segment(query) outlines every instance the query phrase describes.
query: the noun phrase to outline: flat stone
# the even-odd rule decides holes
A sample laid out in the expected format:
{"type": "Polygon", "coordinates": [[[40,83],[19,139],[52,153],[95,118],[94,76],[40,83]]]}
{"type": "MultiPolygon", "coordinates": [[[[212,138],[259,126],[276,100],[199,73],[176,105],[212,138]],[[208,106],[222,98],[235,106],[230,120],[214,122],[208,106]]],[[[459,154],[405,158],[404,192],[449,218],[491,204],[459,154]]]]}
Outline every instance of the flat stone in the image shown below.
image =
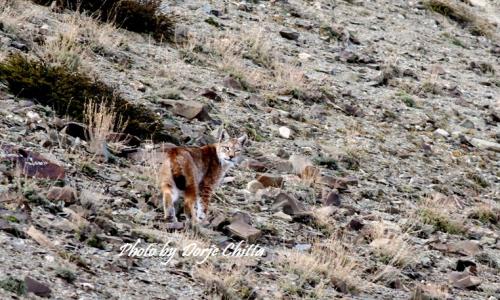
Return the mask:
{"type": "Polygon", "coordinates": [[[67,186],[63,187],[58,187],[54,186],[52,187],[51,187],[47,195],[47,199],[51,200],[52,201],[63,201],[66,205],[70,205],[75,203],[77,198],[77,193],[75,189],[71,187],[67,186]]]}
{"type": "Polygon", "coordinates": [[[242,162],[240,166],[243,168],[249,169],[258,172],[264,172],[268,170],[268,166],[263,162],[253,159],[246,159],[246,160],[242,162]]]}
{"type": "Polygon", "coordinates": [[[28,276],[26,276],[24,280],[26,287],[26,289],[28,293],[32,293],[40,297],[50,297],[51,295],[51,290],[47,285],[36,280],[28,276]]]}
{"type": "Polygon", "coordinates": [[[253,180],[249,182],[248,182],[247,186],[247,190],[252,193],[255,194],[259,189],[263,189],[265,188],[263,184],[259,181],[257,180],[253,180]]]}
{"type": "Polygon", "coordinates": [[[300,215],[306,213],[307,211],[303,204],[291,196],[283,192],[280,192],[275,198],[275,202],[272,207],[273,212],[274,211],[280,211],[284,212],[284,213],[292,216],[296,215],[300,215]]]}
{"type": "Polygon", "coordinates": [[[278,33],[284,38],[290,40],[297,40],[299,38],[300,34],[297,32],[289,30],[283,30],[278,33]]]}
{"type": "Polygon", "coordinates": [[[64,168],[49,160],[42,155],[38,153],[23,149],[10,145],[0,145],[0,161],[5,160],[14,162],[23,175],[30,177],[46,179],[61,180],[65,178],[65,172],[64,168]]]}
{"type": "Polygon", "coordinates": [[[481,280],[477,277],[473,276],[468,272],[467,271],[463,272],[457,272],[455,271],[450,273],[448,277],[450,282],[453,286],[453,287],[461,289],[473,289],[475,288],[481,284],[481,280]]]}
{"type": "Polygon", "coordinates": [[[283,177],[278,175],[267,174],[263,174],[259,176],[258,175],[257,180],[265,187],[281,187],[283,183],[283,177]]]}
{"type": "Polygon", "coordinates": [[[206,105],[200,102],[183,100],[161,100],[160,103],[168,107],[169,107],[170,111],[175,114],[183,117],[189,120],[197,119],[201,121],[207,121],[211,119],[208,113],[208,109],[206,105]]]}
{"type": "Polygon", "coordinates": [[[326,195],[323,198],[323,204],[326,206],[340,206],[341,204],[340,195],[338,192],[338,191],[333,190],[329,192],[325,192],[326,195]]]}
{"type": "Polygon", "coordinates": [[[328,186],[332,188],[340,190],[344,190],[348,189],[348,186],[353,185],[357,185],[358,181],[356,178],[352,177],[345,177],[339,178],[331,176],[323,175],[318,178],[317,182],[328,186]]]}
{"type": "Polygon", "coordinates": [[[480,149],[488,150],[496,152],[500,152],[500,144],[498,143],[493,142],[475,138],[471,138],[469,142],[474,146],[480,149]]]}
{"type": "Polygon", "coordinates": [[[278,129],[279,131],[280,136],[286,139],[290,139],[292,136],[292,130],[285,126],[282,126],[278,129]]]}
{"type": "Polygon", "coordinates": [[[260,236],[261,235],[261,231],[257,229],[254,228],[240,219],[238,219],[230,224],[227,228],[231,234],[250,243],[254,243],[260,236]]]}
{"type": "Polygon", "coordinates": [[[275,213],[274,212],[273,217],[275,217],[282,220],[291,222],[294,219],[291,216],[281,211],[275,213]]]}

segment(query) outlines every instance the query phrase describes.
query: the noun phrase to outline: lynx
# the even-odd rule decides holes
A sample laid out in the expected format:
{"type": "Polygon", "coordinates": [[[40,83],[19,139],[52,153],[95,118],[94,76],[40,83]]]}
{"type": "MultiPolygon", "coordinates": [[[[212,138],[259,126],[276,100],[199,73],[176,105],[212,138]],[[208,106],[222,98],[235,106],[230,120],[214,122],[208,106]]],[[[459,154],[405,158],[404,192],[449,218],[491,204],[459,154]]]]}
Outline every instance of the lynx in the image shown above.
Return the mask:
{"type": "MultiPolygon", "coordinates": [[[[163,198],[164,219],[174,222],[177,221],[174,205],[182,195],[184,199],[184,212],[187,218],[191,219],[192,224],[205,219],[208,212],[209,203],[213,192],[220,184],[223,179],[226,172],[241,161],[245,143],[247,139],[246,134],[238,138],[228,139],[219,143],[207,145],[200,147],[177,147],[167,150],[165,154],[165,159],[160,171],[160,181],[163,198]]],[[[224,139],[223,135],[220,140],[224,139]]]]}

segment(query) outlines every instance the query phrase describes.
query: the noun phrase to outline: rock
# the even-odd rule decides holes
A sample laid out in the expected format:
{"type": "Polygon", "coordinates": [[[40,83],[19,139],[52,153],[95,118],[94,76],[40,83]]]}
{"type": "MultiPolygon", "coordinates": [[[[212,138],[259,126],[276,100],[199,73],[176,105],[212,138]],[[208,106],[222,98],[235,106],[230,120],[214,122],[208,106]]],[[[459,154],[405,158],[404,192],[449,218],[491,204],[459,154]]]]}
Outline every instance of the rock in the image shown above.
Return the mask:
{"type": "Polygon", "coordinates": [[[64,168],[50,161],[40,154],[38,153],[8,145],[0,145],[0,161],[5,160],[15,162],[22,174],[31,177],[46,179],[61,180],[65,178],[65,172],[64,168]]]}
{"type": "Polygon", "coordinates": [[[363,222],[361,220],[355,219],[351,219],[351,220],[348,225],[349,228],[353,230],[357,231],[361,230],[364,226],[363,222]]]}
{"type": "Polygon", "coordinates": [[[337,191],[333,190],[334,191],[330,191],[323,199],[323,204],[327,206],[340,206],[341,204],[340,195],[337,191]]]}
{"type": "Polygon", "coordinates": [[[474,129],[475,127],[475,125],[471,120],[467,119],[463,121],[460,125],[462,127],[469,129],[474,129]]]}
{"type": "Polygon", "coordinates": [[[349,189],[348,188],[348,186],[352,185],[356,185],[358,184],[358,180],[356,178],[352,177],[348,177],[338,178],[330,176],[324,175],[318,177],[317,183],[323,184],[328,186],[334,189],[343,190],[349,189]]]}
{"type": "Polygon", "coordinates": [[[244,223],[251,224],[251,218],[250,214],[240,211],[238,211],[232,214],[230,222],[235,222],[240,220],[244,222],[244,223]]]}
{"type": "Polygon", "coordinates": [[[227,226],[227,228],[231,234],[237,237],[238,238],[245,240],[249,243],[253,243],[257,241],[261,234],[260,230],[254,228],[246,223],[241,219],[238,219],[227,226]]]}
{"type": "Polygon", "coordinates": [[[71,187],[67,186],[61,188],[61,187],[54,186],[52,187],[51,187],[47,195],[47,199],[51,200],[52,201],[63,201],[66,205],[70,205],[75,203],[77,198],[77,193],[75,189],[71,187]]]}
{"type": "Polygon", "coordinates": [[[279,32],[280,35],[284,38],[290,40],[298,40],[298,39],[300,35],[299,33],[291,30],[286,29],[279,32]]]}
{"type": "Polygon", "coordinates": [[[468,272],[467,271],[463,272],[457,272],[455,271],[450,273],[448,277],[450,282],[453,286],[453,287],[463,289],[473,289],[475,288],[481,284],[481,280],[477,277],[473,276],[468,272]]]}
{"type": "Polygon", "coordinates": [[[240,164],[240,167],[252,170],[258,172],[264,172],[268,170],[268,168],[265,163],[258,161],[254,159],[246,159],[245,161],[240,164]]]}
{"type": "Polygon", "coordinates": [[[44,247],[48,250],[57,250],[57,248],[53,242],[46,236],[32,225],[24,232],[40,245],[44,247]]]}
{"type": "Polygon", "coordinates": [[[292,130],[285,126],[281,126],[279,129],[279,135],[284,138],[286,139],[290,139],[292,136],[292,130]]]}
{"type": "Polygon", "coordinates": [[[223,80],[223,85],[228,88],[236,90],[243,90],[244,88],[240,80],[231,75],[227,75],[223,80]]]}
{"type": "Polygon", "coordinates": [[[301,203],[294,198],[285,193],[281,192],[275,197],[275,201],[272,207],[273,212],[274,211],[280,211],[284,212],[284,213],[292,216],[299,215],[306,213],[307,211],[302,203],[301,203]]]}
{"type": "Polygon", "coordinates": [[[24,52],[28,52],[29,50],[28,46],[25,44],[17,41],[13,41],[10,43],[10,47],[12,47],[24,52]]]}
{"type": "Polygon", "coordinates": [[[38,296],[41,297],[50,297],[51,295],[51,290],[47,285],[36,280],[28,276],[26,276],[24,280],[25,285],[26,287],[26,291],[29,293],[33,293],[38,296]]]}
{"type": "Polygon", "coordinates": [[[302,53],[304,52],[300,53],[299,54],[298,56],[300,60],[304,60],[305,61],[309,60],[311,57],[311,55],[307,53],[302,53]]]}
{"type": "Polygon", "coordinates": [[[180,230],[184,229],[185,225],[183,222],[167,222],[162,224],[162,228],[165,230],[180,230]]]}
{"type": "Polygon", "coordinates": [[[479,243],[468,240],[463,241],[459,241],[454,243],[448,243],[448,244],[436,242],[430,244],[431,248],[436,249],[440,251],[459,254],[469,256],[473,256],[481,252],[481,248],[479,243]]]}
{"type": "Polygon", "coordinates": [[[290,158],[290,154],[284,149],[283,148],[279,148],[276,154],[279,158],[285,159],[289,159],[290,158]]]}
{"type": "Polygon", "coordinates": [[[229,222],[225,215],[221,214],[218,214],[217,216],[212,219],[209,226],[215,230],[222,230],[223,226],[228,225],[229,223],[229,222]]]}
{"type": "Polygon", "coordinates": [[[253,180],[249,182],[248,182],[247,186],[247,190],[252,193],[255,194],[259,189],[263,189],[265,188],[263,184],[259,181],[257,180],[253,180]]]}
{"type": "Polygon", "coordinates": [[[296,244],[294,247],[295,250],[303,252],[306,251],[310,250],[312,247],[312,245],[310,244],[296,244]]]}
{"type": "Polygon", "coordinates": [[[478,242],[467,240],[463,241],[459,241],[455,243],[451,244],[451,246],[449,249],[450,252],[458,253],[464,255],[473,256],[481,252],[481,247],[478,242]]]}
{"type": "Polygon", "coordinates": [[[291,222],[294,219],[291,216],[281,211],[275,213],[274,212],[273,217],[275,217],[282,220],[291,222]]]}
{"type": "Polygon", "coordinates": [[[448,137],[450,135],[446,130],[439,128],[440,129],[436,129],[434,132],[435,135],[444,137],[448,137]]]}
{"type": "Polygon", "coordinates": [[[221,102],[223,100],[221,96],[217,94],[217,92],[213,90],[209,89],[207,89],[203,91],[201,95],[202,96],[215,101],[217,102],[221,102]]]}
{"type": "Polygon", "coordinates": [[[426,285],[418,285],[416,289],[412,294],[410,299],[413,300],[429,300],[444,299],[448,299],[448,290],[446,286],[439,287],[434,285],[428,284],[426,285]]]}
{"type": "Polygon", "coordinates": [[[490,150],[496,152],[500,152],[500,144],[498,143],[493,142],[475,138],[471,138],[469,142],[474,146],[480,149],[486,150],[490,150]]]}
{"type": "Polygon", "coordinates": [[[183,100],[182,101],[174,100],[161,100],[160,103],[166,106],[175,114],[183,117],[189,120],[197,119],[201,121],[207,121],[211,119],[208,113],[208,109],[206,105],[200,102],[183,100]]]}
{"type": "Polygon", "coordinates": [[[283,182],[283,177],[279,175],[267,174],[263,174],[259,176],[258,175],[257,179],[265,188],[270,187],[275,187],[279,188],[282,186],[283,182]]]}
{"type": "Polygon", "coordinates": [[[4,216],[3,215],[1,219],[0,217],[0,231],[3,231],[16,237],[23,238],[25,238],[26,237],[23,231],[20,230],[17,225],[4,219],[3,220],[4,216]]]}

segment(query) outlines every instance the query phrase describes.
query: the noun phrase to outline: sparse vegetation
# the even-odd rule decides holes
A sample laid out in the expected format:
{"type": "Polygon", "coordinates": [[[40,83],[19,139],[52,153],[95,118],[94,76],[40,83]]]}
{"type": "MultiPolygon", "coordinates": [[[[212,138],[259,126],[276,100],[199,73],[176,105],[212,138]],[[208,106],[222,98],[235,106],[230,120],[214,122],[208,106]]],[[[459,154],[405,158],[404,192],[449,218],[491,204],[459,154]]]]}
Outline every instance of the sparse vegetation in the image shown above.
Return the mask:
{"type": "Polygon", "coordinates": [[[118,95],[116,91],[102,82],[72,71],[62,66],[52,66],[42,61],[37,61],[20,54],[15,54],[10,56],[0,64],[0,82],[6,83],[10,91],[18,96],[36,99],[39,103],[52,107],[60,116],[69,116],[78,121],[84,121],[84,106],[87,101],[92,100],[105,105],[114,105],[114,110],[120,111],[122,118],[128,120],[124,132],[144,138],[152,138],[156,140],[171,141],[175,140],[164,131],[162,122],[156,115],[145,107],[133,104],[118,95]]]}
{"type": "Polygon", "coordinates": [[[465,27],[467,27],[472,34],[485,36],[490,38],[495,36],[495,26],[490,23],[485,19],[473,13],[470,8],[464,5],[453,0],[425,0],[424,5],[430,10],[436,12],[445,16],[465,27]]]}
{"type": "Polygon", "coordinates": [[[16,293],[16,294],[21,296],[26,294],[26,286],[24,282],[24,281],[18,279],[10,276],[7,277],[0,280],[0,288],[10,292],[16,293]]]}
{"type": "Polygon", "coordinates": [[[469,214],[469,218],[477,220],[484,224],[492,224],[494,225],[499,224],[500,220],[500,209],[491,206],[486,204],[481,204],[483,205],[480,205],[476,208],[469,214]]]}
{"type": "Polygon", "coordinates": [[[406,240],[407,236],[399,232],[392,231],[381,222],[377,222],[372,225],[371,236],[372,240],[370,244],[372,251],[375,255],[382,263],[403,268],[413,263],[414,259],[412,253],[412,249],[406,240]]]}
{"type": "MultiPolygon", "coordinates": [[[[85,11],[97,17],[104,22],[111,22],[122,28],[135,32],[151,34],[156,40],[161,41],[173,42],[175,33],[175,23],[173,18],[159,13],[158,9],[161,2],[157,0],[149,0],[140,2],[132,0],[109,0],[105,1],[97,0],[88,0],[84,1],[74,0],[57,0],[56,6],[60,8],[64,8],[76,11],[85,11]]],[[[52,0],[33,0],[33,2],[43,5],[51,5],[52,0]]]]}
{"type": "Polygon", "coordinates": [[[330,238],[323,243],[315,243],[310,253],[293,250],[283,250],[280,254],[281,259],[280,266],[286,270],[299,276],[298,280],[293,285],[293,292],[299,295],[303,294],[304,285],[310,285],[315,286],[322,283],[332,284],[337,289],[341,289],[345,286],[349,291],[354,292],[361,287],[359,284],[361,279],[357,277],[356,269],[357,271],[358,264],[339,239],[330,238]]]}
{"type": "Polygon", "coordinates": [[[76,279],[77,277],[75,273],[72,270],[64,268],[60,268],[56,270],[56,276],[61,278],[65,280],[65,281],[69,283],[73,283],[76,279]]]}
{"type": "Polygon", "coordinates": [[[452,220],[441,212],[428,208],[421,211],[420,215],[421,219],[424,224],[429,224],[434,226],[435,230],[452,234],[464,234],[466,231],[464,227],[459,223],[453,220],[452,220]]]}

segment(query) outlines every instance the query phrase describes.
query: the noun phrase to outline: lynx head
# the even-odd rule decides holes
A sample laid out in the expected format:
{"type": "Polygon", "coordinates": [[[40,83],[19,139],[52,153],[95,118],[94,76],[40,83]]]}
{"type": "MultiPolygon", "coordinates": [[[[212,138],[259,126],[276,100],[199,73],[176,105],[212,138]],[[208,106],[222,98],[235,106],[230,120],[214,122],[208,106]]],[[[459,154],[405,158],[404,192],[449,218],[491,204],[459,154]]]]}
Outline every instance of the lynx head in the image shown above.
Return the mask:
{"type": "Polygon", "coordinates": [[[222,165],[226,165],[231,167],[240,162],[241,161],[245,143],[247,140],[247,136],[243,135],[238,138],[224,139],[224,133],[220,138],[221,142],[217,143],[217,154],[222,165]]]}

